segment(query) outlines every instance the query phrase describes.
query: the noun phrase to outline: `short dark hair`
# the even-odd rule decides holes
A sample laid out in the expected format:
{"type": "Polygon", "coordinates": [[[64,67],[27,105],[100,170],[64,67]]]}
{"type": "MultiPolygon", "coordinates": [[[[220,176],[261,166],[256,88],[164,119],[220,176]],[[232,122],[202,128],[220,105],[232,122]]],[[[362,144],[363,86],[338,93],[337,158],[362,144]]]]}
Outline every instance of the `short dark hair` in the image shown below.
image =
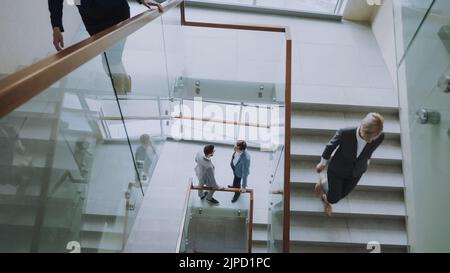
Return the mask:
{"type": "Polygon", "coordinates": [[[215,146],[213,145],[206,145],[204,148],[204,155],[207,156],[213,153],[215,148],[215,146]]]}
{"type": "Polygon", "coordinates": [[[247,147],[247,143],[245,141],[241,140],[239,140],[238,142],[237,140],[236,146],[240,149],[238,150],[245,151],[247,147]]]}

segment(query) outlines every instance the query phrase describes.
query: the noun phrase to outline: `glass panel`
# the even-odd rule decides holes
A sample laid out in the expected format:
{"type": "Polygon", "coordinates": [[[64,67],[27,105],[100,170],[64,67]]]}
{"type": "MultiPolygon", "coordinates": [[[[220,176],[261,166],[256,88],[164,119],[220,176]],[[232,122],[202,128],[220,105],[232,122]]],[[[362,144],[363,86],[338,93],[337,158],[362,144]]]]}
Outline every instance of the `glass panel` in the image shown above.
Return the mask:
{"type": "MultiPolygon", "coordinates": [[[[253,174],[252,180],[258,179],[258,189],[255,196],[255,200],[265,200],[263,205],[256,204],[258,211],[263,211],[262,215],[269,216],[259,218],[258,223],[268,223],[269,231],[269,249],[275,252],[282,252],[283,203],[283,193],[272,193],[284,189],[284,161],[280,162],[281,152],[284,146],[284,133],[285,67],[286,45],[284,34],[249,31],[242,31],[210,29],[194,29],[186,28],[186,43],[187,51],[186,76],[183,80],[183,87],[176,90],[175,97],[183,98],[183,116],[208,117],[212,116],[206,109],[217,108],[215,119],[226,120],[232,123],[226,125],[198,120],[194,121],[184,120],[178,124],[186,139],[204,140],[216,142],[220,140],[230,143],[239,139],[245,139],[248,144],[266,151],[272,151],[273,155],[267,166],[275,167],[267,174],[273,178],[253,174]],[[247,126],[241,125],[248,123],[254,125],[270,125],[270,129],[263,127],[247,126]],[[202,101],[196,104],[191,99],[195,97],[202,101]],[[266,185],[260,182],[273,180],[272,184],[266,185]],[[266,206],[269,202],[273,204],[269,212],[266,206]],[[243,124],[234,125],[235,120],[243,124]],[[212,135],[217,138],[205,138],[212,135]]],[[[263,164],[263,160],[259,158],[253,158],[252,164],[263,164]]]]}
{"type": "Polygon", "coordinates": [[[398,61],[400,61],[403,56],[405,51],[409,46],[415,34],[418,30],[424,18],[434,0],[402,0],[400,1],[393,1],[394,6],[395,18],[395,22],[397,34],[397,54],[399,58],[398,61]]]}
{"type": "Polygon", "coordinates": [[[413,203],[409,217],[414,225],[416,239],[412,241],[412,252],[448,252],[450,243],[447,232],[450,228],[448,212],[450,208],[448,197],[450,190],[449,182],[450,172],[448,166],[450,159],[450,94],[450,39],[448,29],[450,25],[450,1],[444,0],[434,2],[430,12],[420,28],[399,68],[399,83],[401,93],[407,93],[405,100],[409,122],[408,128],[401,128],[409,131],[408,135],[411,149],[409,159],[411,163],[412,181],[407,181],[413,203]]]}
{"type": "MultiPolygon", "coordinates": [[[[162,104],[163,99],[167,101],[170,93],[168,88],[170,87],[167,71],[166,52],[164,46],[164,38],[161,18],[157,18],[110,49],[106,53],[108,65],[111,71],[115,89],[118,95],[121,112],[111,113],[113,118],[119,119],[119,121],[109,120],[106,125],[111,133],[111,139],[130,140],[136,167],[139,174],[135,179],[147,187],[152,176],[152,171],[157,162],[159,152],[165,139],[168,111],[168,103],[162,104]],[[125,120],[126,132],[120,131],[120,118],[122,114],[125,120]]],[[[108,116],[109,112],[104,114],[108,116]]]]}
{"type": "Polygon", "coordinates": [[[169,87],[168,88],[172,97],[174,89],[178,88],[178,84],[183,82],[178,82],[178,79],[183,77],[185,74],[185,67],[184,34],[182,28],[181,15],[179,7],[174,8],[163,14],[162,18],[163,26],[163,33],[167,67],[169,87]]]}
{"type": "Polygon", "coordinates": [[[185,31],[186,59],[186,75],[183,79],[183,89],[179,88],[175,96],[185,98],[201,97],[205,100],[252,103],[258,104],[263,103],[270,104],[278,101],[284,93],[285,67],[285,52],[286,46],[284,34],[267,32],[202,28],[193,28],[187,27],[185,31]]]}
{"type": "Polygon", "coordinates": [[[193,253],[244,253],[249,252],[248,245],[249,235],[250,209],[250,194],[242,194],[238,201],[234,203],[230,201],[235,193],[231,192],[214,192],[214,198],[220,202],[220,206],[211,203],[205,199],[200,199],[199,195],[204,195],[203,191],[192,190],[187,211],[187,215],[183,232],[182,247],[180,252],[193,253]]]}
{"type": "MultiPolygon", "coordinates": [[[[167,147],[174,146],[183,151],[174,161],[185,157],[188,162],[193,162],[196,152],[200,152],[204,144],[225,144],[216,147],[216,152],[212,160],[216,167],[217,182],[223,186],[231,184],[233,174],[229,167],[232,151],[232,147],[239,138],[245,140],[250,148],[249,152],[252,159],[249,181],[249,188],[255,188],[255,209],[259,224],[270,224],[273,218],[273,229],[277,237],[276,248],[282,252],[282,233],[283,195],[277,194],[275,200],[269,192],[271,175],[276,176],[277,187],[284,188],[284,162],[279,163],[281,167],[275,169],[280,160],[280,151],[284,146],[284,132],[285,68],[286,44],[284,34],[259,32],[185,27],[186,61],[186,75],[178,80],[174,93],[174,109],[172,113],[173,121],[170,135],[177,140],[187,140],[179,143],[169,143],[167,147]],[[267,205],[272,198],[277,203],[275,216],[268,219],[269,212],[267,205]]],[[[226,207],[230,201],[225,196],[219,207],[226,207]]],[[[187,169],[177,165],[174,169],[192,172],[192,166],[187,169]]],[[[191,249],[187,251],[195,251],[191,243],[191,249]]],[[[189,231],[184,233],[193,233],[188,226],[189,231]]]]}
{"type": "Polygon", "coordinates": [[[279,253],[283,252],[283,222],[284,200],[284,149],[280,148],[275,152],[274,161],[274,168],[270,185],[269,192],[269,212],[268,219],[268,252],[273,253],[279,253]]]}
{"type": "MultiPolygon", "coordinates": [[[[111,144],[105,137],[101,123],[102,101],[99,97],[114,96],[111,80],[102,64],[102,57],[98,56],[5,117],[0,121],[1,141],[1,198],[0,251],[41,252],[68,252],[79,247],[81,252],[112,252],[121,251],[127,235],[124,231],[126,223],[126,197],[123,190],[135,179],[135,172],[128,142],[111,144]]],[[[108,105],[110,111],[117,111],[117,103],[108,105]]],[[[134,199],[142,199],[142,195],[134,195],[134,199]]],[[[118,125],[116,130],[124,132],[123,122],[121,130],[118,125]]]]}

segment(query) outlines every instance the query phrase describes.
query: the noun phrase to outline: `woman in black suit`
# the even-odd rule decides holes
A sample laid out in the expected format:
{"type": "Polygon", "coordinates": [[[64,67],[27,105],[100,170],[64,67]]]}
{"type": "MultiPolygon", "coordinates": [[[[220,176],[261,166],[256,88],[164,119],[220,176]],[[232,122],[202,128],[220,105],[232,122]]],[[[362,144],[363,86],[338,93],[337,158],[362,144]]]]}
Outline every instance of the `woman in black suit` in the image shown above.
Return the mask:
{"type": "MultiPolygon", "coordinates": [[[[76,3],[83,22],[88,33],[92,36],[106,29],[130,18],[130,7],[127,0],[78,0],[76,3]]],[[[122,57],[125,45],[125,40],[122,40],[108,50],[102,57],[103,64],[105,72],[112,77],[117,94],[124,95],[131,91],[131,76],[127,74],[122,61],[122,57]]],[[[57,51],[61,51],[64,47],[64,40],[63,35],[64,29],[62,21],[64,0],[48,0],[52,27],[53,27],[53,44],[57,51]]],[[[141,4],[150,8],[155,5],[162,13],[162,6],[157,2],[153,0],[136,0],[141,4]]]]}
{"type": "MultiPolygon", "coordinates": [[[[81,0],[77,6],[85,26],[88,32],[91,36],[96,34],[112,26],[130,18],[130,8],[127,0],[81,0]]],[[[56,49],[60,52],[64,47],[64,41],[62,33],[64,29],[62,21],[63,13],[63,6],[64,0],[48,0],[51,22],[53,29],[53,43],[56,49]]],[[[162,12],[162,6],[157,2],[153,0],[136,0],[141,4],[143,4],[149,8],[155,6],[162,12]]]]}
{"type": "Polygon", "coordinates": [[[321,162],[316,166],[316,172],[321,173],[328,164],[327,177],[322,181],[322,177],[315,187],[316,194],[320,195],[323,202],[325,213],[330,217],[332,212],[332,205],[338,202],[349,194],[356,186],[362,176],[367,170],[372,154],[384,140],[384,135],[383,131],[384,119],[379,113],[369,113],[362,121],[360,126],[356,128],[347,128],[338,130],[334,136],[326,146],[322,156],[321,162]],[[336,150],[334,156],[331,154],[336,150]]]}

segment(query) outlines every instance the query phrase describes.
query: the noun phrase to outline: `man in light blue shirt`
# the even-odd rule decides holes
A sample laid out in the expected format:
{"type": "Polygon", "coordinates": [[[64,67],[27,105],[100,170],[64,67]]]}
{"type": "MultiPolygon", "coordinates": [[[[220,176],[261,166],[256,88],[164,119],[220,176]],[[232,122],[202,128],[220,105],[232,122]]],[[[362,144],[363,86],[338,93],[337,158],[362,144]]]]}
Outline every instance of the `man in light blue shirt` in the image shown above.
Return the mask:
{"type": "MultiPolygon", "coordinates": [[[[247,147],[246,141],[240,140],[235,144],[234,148],[234,152],[231,160],[230,165],[233,171],[234,176],[233,185],[229,185],[230,188],[240,188],[244,193],[247,186],[247,179],[249,174],[250,164],[250,154],[246,151],[247,147]],[[241,185],[241,180],[242,182],[242,188],[241,185]]],[[[232,200],[233,203],[237,201],[240,195],[240,192],[236,192],[232,200]]]]}

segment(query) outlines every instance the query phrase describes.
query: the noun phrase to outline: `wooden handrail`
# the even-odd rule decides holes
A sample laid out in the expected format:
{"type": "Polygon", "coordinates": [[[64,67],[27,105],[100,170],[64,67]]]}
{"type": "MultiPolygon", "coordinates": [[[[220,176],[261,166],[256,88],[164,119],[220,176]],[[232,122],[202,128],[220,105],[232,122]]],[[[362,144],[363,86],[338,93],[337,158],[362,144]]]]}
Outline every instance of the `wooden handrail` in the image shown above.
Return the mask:
{"type": "MultiPolygon", "coordinates": [[[[59,52],[6,77],[0,80],[0,119],[45,90],[53,84],[75,70],[79,67],[100,54],[121,40],[129,36],[163,14],[155,10],[149,10],[122,22],[59,52]]],[[[170,0],[163,3],[164,12],[168,11],[172,8],[182,3],[184,0],[170,0]]]]}
{"type": "Polygon", "coordinates": [[[252,193],[255,191],[252,189],[248,189],[230,188],[217,188],[202,186],[192,186],[191,189],[194,190],[213,190],[219,192],[229,192],[238,193],[236,192],[245,193],[252,193]]]}

